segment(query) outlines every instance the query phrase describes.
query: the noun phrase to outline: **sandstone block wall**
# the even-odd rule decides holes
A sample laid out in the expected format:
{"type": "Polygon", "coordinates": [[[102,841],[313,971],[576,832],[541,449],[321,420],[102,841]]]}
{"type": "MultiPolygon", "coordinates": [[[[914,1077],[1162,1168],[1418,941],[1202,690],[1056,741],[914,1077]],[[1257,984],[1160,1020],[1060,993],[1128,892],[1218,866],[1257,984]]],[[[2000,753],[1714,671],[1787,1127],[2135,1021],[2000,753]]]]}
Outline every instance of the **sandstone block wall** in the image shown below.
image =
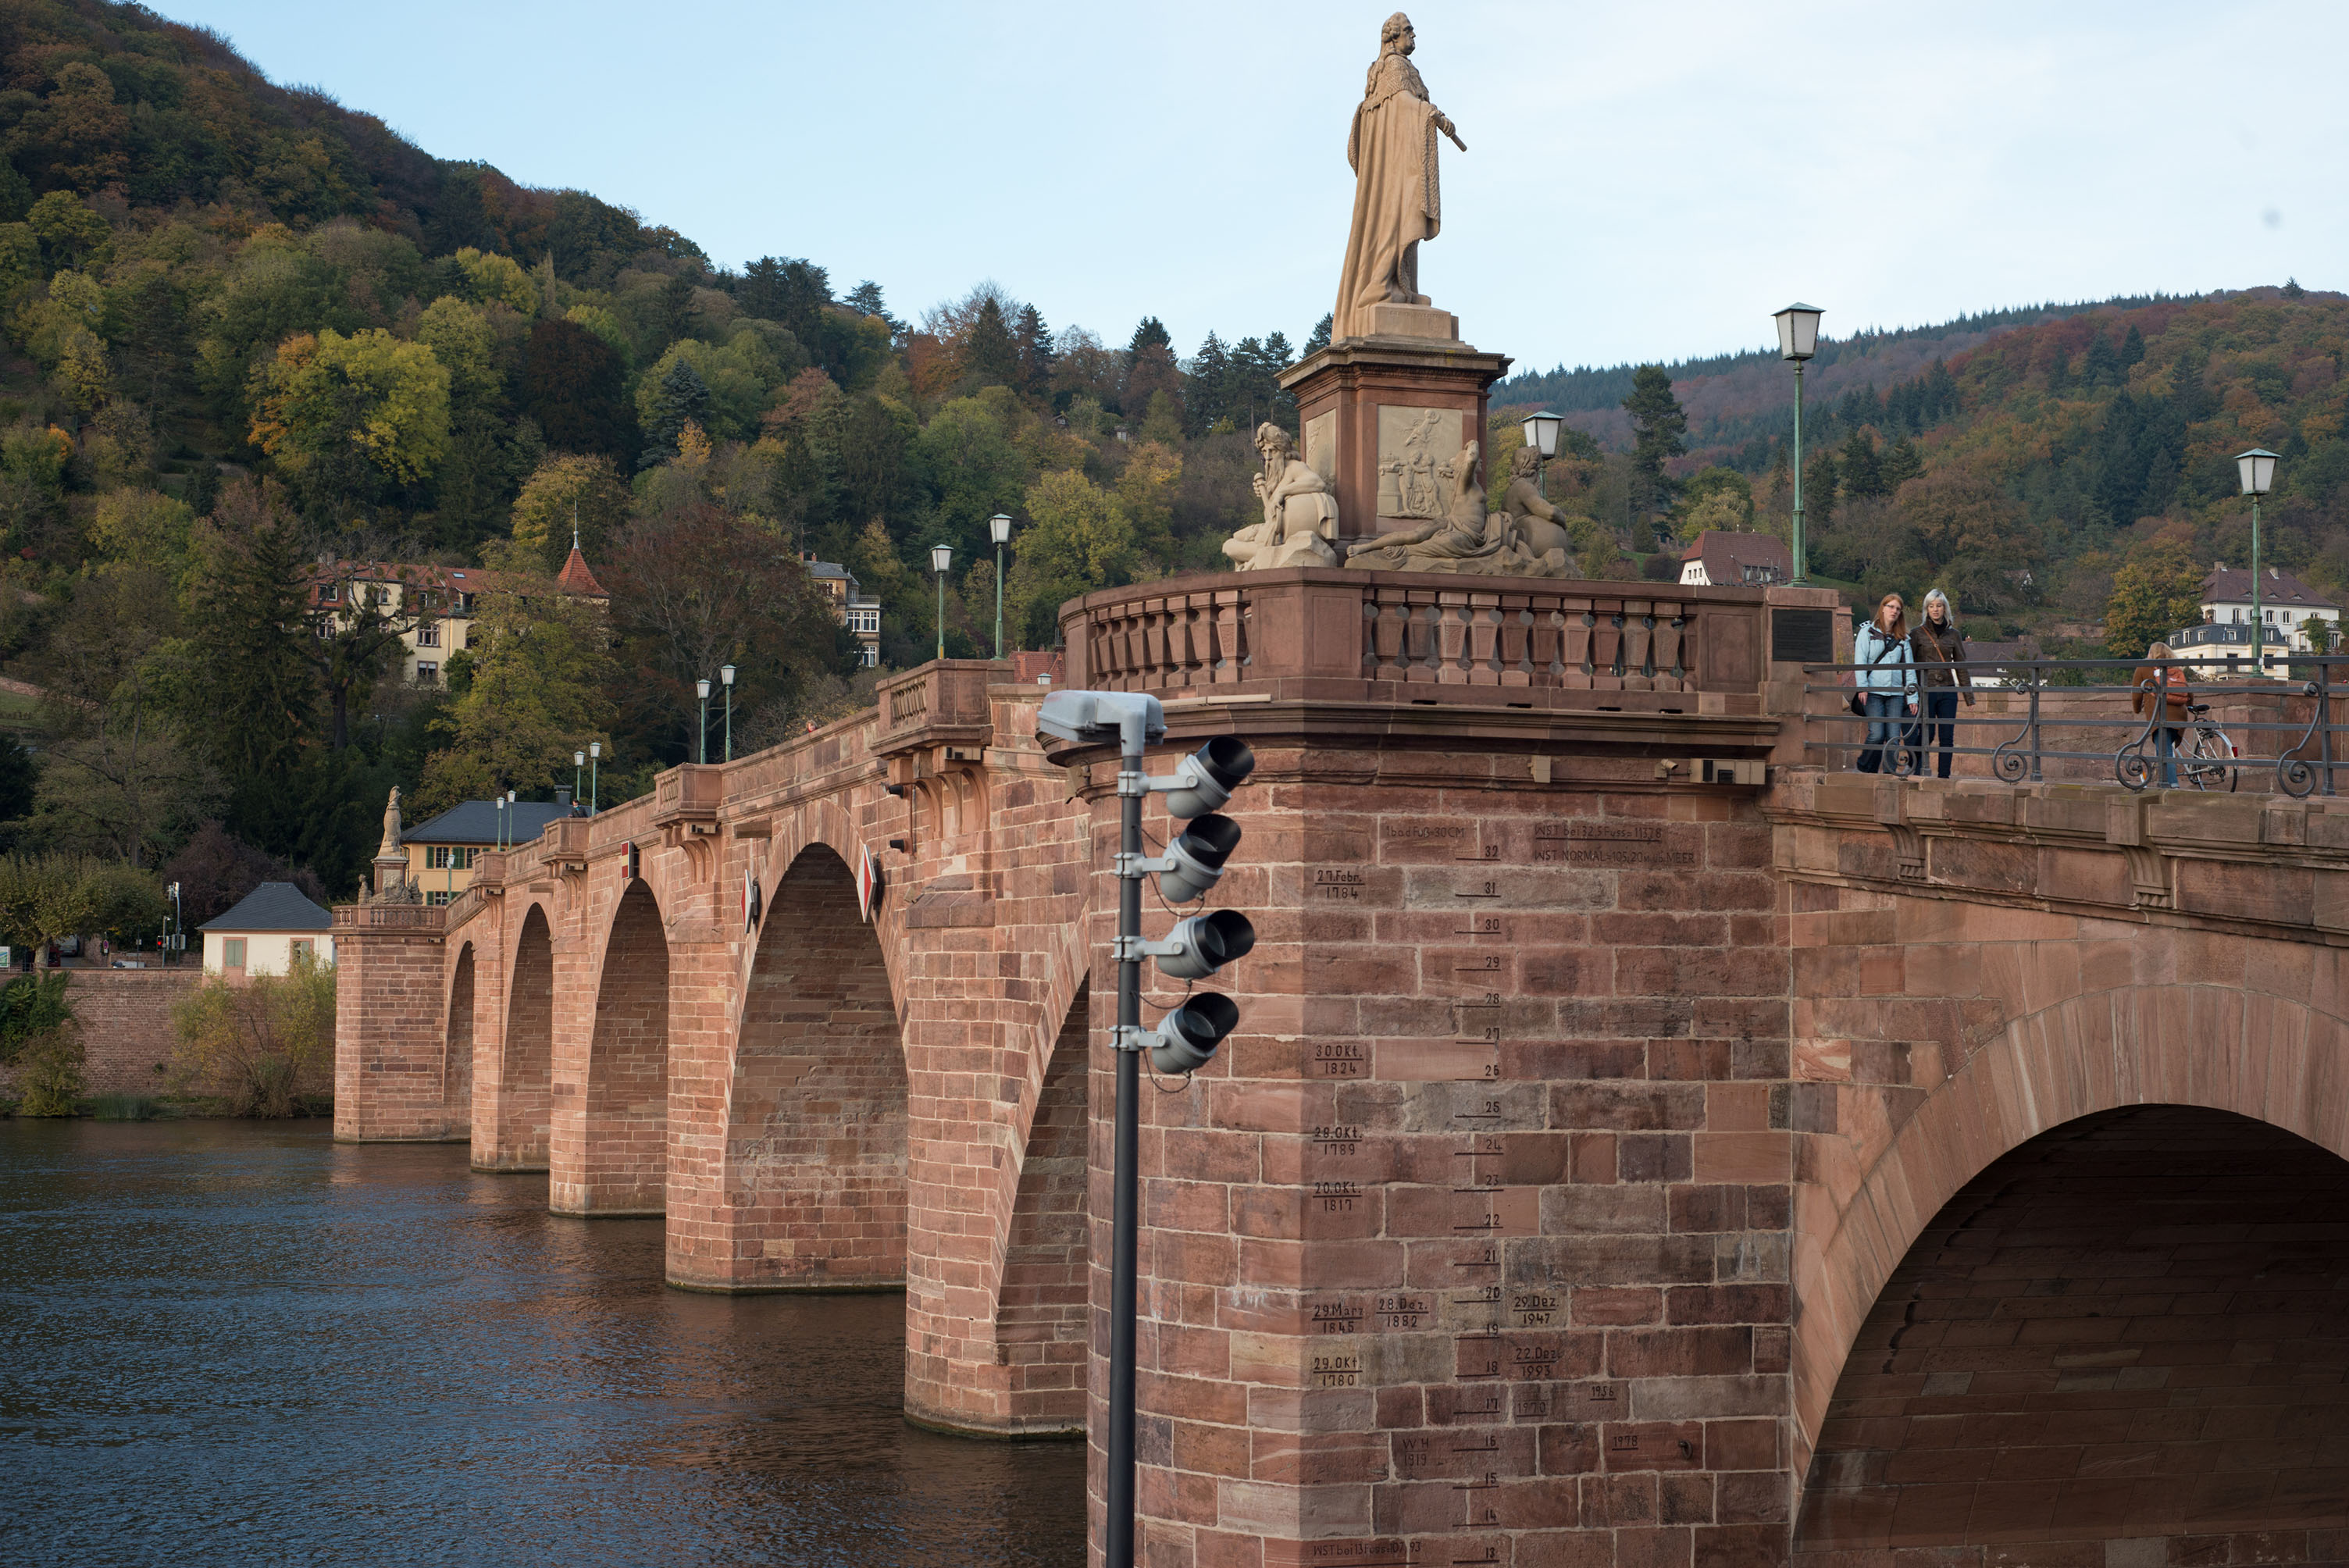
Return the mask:
{"type": "MultiPolygon", "coordinates": [[[[88,1093],[161,1094],[171,1088],[165,1071],[175,1044],[170,1009],[202,984],[201,969],[192,966],[129,972],[108,969],[69,970],[68,993],[85,1049],[85,1081],[88,1093]]],[[[0,1088],[13,1094],[16,1068],[0,1068],[0,1088]]]]}

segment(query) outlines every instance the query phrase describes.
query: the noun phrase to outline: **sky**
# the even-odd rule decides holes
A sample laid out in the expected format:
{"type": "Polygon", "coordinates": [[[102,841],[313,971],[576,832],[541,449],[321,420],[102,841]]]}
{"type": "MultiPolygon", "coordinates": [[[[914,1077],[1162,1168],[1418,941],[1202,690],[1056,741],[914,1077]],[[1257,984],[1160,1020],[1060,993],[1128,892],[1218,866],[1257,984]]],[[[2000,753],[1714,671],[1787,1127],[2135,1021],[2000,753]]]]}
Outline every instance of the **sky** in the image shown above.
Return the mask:
{"type": "MultiPolygon", "coordinates": [[[[1796,298],[1825,307],[1827,336],[2023,304],[2281,284],[2349,288],[2349,206],[2341,201],[2349,105],[2336,75],[2349,50],[2349,5],[2318,4],[1714,2],[1597,5],[1455,0],[1412,6],[1422,77],[1470,149],[1443,148],[1443,233],[1422,249],[1421,286],[1475,345],[1529,367],[1677,359],[1768,343],[1771,312],[1796,298]]],[[[443,158],[485,160],[524,184],[581,188],[692,237],[719,263],[802,255],[828,268],[839,293],[869,277],[907,319],[990,279],[1060,328],[1078,324],[1121,346],[1145,314],[1161,317],[1185,355],[1212,329],[1229,340],[1281,330],[1299,344],[1331,305],[1353,198],[1345,135],[1387,12],[1379,4],[814,5],[709,1],[674,12],[595,0],[405,0],[398,6],[285,0],[151,0],[166,15],[218,30],[276,82],[320,87],[443,158]]]]}

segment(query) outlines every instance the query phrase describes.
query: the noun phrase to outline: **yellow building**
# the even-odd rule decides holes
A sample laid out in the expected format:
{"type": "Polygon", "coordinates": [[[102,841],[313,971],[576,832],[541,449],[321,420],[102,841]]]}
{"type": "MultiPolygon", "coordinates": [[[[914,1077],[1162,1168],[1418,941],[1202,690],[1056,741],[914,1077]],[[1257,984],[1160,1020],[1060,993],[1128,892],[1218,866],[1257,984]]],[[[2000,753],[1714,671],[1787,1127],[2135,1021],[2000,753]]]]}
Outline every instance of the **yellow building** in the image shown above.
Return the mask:
{"type": "Polygon", "coordinates": [[[468,800],[402,832],[401,840],[408,857],[407,879],[421,891],[427,904],[444,904],[469,888],[477,857],[483,851],[529,842],[541,835],[549,821],[574,814],[571,789],[561,789],[552,802],[515,801],[502,808],[496,800],[468,800]]]}
{"type": "Polygon", "coordinates": [[[227,912],[201,926],[203,972],[238,984],[253,976],[286,974],[295,955],[305,954],[324,965],[335,962],[330,914],[289,882],[264,882],[227,912]]]}
{"type": "MultiPolygon", "coordinates": [[[[313,569],[309,581],[310,604],[339,631],[365,609],[380,614],[394,626],[402,644],[401,677],[411,685],[440,685],[449,656],[471,646],[471,629],[483,596],[502,591],[499,574],[480,568],[329,560],[313,569]]],[[[575,543],[555,582],[560,592],[603,605],[609,598],[575,543]]]]}

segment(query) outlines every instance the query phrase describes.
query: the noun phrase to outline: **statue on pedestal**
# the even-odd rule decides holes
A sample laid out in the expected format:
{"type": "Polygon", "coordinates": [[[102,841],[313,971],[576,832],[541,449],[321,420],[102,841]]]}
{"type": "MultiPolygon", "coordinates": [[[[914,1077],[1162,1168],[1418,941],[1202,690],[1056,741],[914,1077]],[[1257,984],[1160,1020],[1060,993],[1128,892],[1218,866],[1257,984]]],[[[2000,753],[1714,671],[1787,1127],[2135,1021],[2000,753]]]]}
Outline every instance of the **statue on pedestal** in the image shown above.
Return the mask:
{"type": "Polygon", "coordinates": [[[1357,174],[1357,191],[1332,329],[1336,340],[1368,335],[1372,330],[1371,310],[1379,304],[1429,305],[1430,300],[1417,292],[1418,243],[1439,234],[1441,211],[1436,138],[1440,132],[1465,150],[1452,121],[1429,102],[1425,85],[1409,58],[1416,45],[1409,17],[1398,11],[1382,26],[1381,56],[1369,70],[1364,98],[1354,112],[1348,145],[1349,162],[1357,174]]]}
{"type": "Polygon", "coordinates": [[[1536,552],[1522,542],[1507,511],[1487,511],[1485,492],[1476,477],[1481,446],[1470,441],[1458,455],[1437,467],[1437,480],[1447,495],[1444,515],[1414,527],[1398,530],[1350,546],[1346,562],[1349,567],[1499,576],[1567,577],[1568,551],[1553,547],[1536,552]]]}
{"type": "Polygon", "coordinates": [[[1334,495],[1321,475],[1298,458],[1290,436],[1278,425],[1267,421],[1257,430],[1255,442],[1263,461],[1263,471],[1252,479],[1252,488],[1263,508],[1263,521],[1238,530],[1222,547],[1239,571],[1298,565],[1336,565],[1336,555],[1329,542],[1336,537],[1339,513],[1334,495]]]}
{"type": "Polygon", "coordinates": [[[399,789],[395,785],[390,790],[383,819],[383,834],[378,855],[378,859],[406,858],[401,846],[402,822],[399,789]]]}

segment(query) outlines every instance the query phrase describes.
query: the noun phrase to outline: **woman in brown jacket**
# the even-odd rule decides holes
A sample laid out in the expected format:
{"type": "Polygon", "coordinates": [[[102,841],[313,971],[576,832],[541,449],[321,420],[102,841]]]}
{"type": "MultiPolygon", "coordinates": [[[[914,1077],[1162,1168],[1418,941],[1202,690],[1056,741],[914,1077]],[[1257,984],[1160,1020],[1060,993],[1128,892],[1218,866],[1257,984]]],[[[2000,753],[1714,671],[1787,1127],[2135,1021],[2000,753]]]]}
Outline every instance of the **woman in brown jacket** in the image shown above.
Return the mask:
{"type": "Polygon", "coordinates": [[[1923,618],[1911,636],[1911,661],[1918,666],[1922,696],[1920,745],[1932,747],[1937,751],[1939,778],[1951,778],[1957,702],[1961,694],[1968,707],[1974,704],[1971,671],[1949,667],[1969,659],[1965,638],[1954,621],[1952,609],[1944,591],[1935,587],[1925,595],[1923,618]]]}
{"type": "Polygon", "coordinates": [[[2148,664],[2139,666],[2131,676],[2133,714],[2149,716],[2154,703],[2162,704],[2162,717],[2167,722],[2157,727],[2158,752],[2161,759],[2164,788],[2174,788],[2178,784],[2176,757],[2190,699],[2189,673],[2183,666],[2167,663],[2174,655],[2168,644],[2156,642],[2147,650],[2148,664]]]}

